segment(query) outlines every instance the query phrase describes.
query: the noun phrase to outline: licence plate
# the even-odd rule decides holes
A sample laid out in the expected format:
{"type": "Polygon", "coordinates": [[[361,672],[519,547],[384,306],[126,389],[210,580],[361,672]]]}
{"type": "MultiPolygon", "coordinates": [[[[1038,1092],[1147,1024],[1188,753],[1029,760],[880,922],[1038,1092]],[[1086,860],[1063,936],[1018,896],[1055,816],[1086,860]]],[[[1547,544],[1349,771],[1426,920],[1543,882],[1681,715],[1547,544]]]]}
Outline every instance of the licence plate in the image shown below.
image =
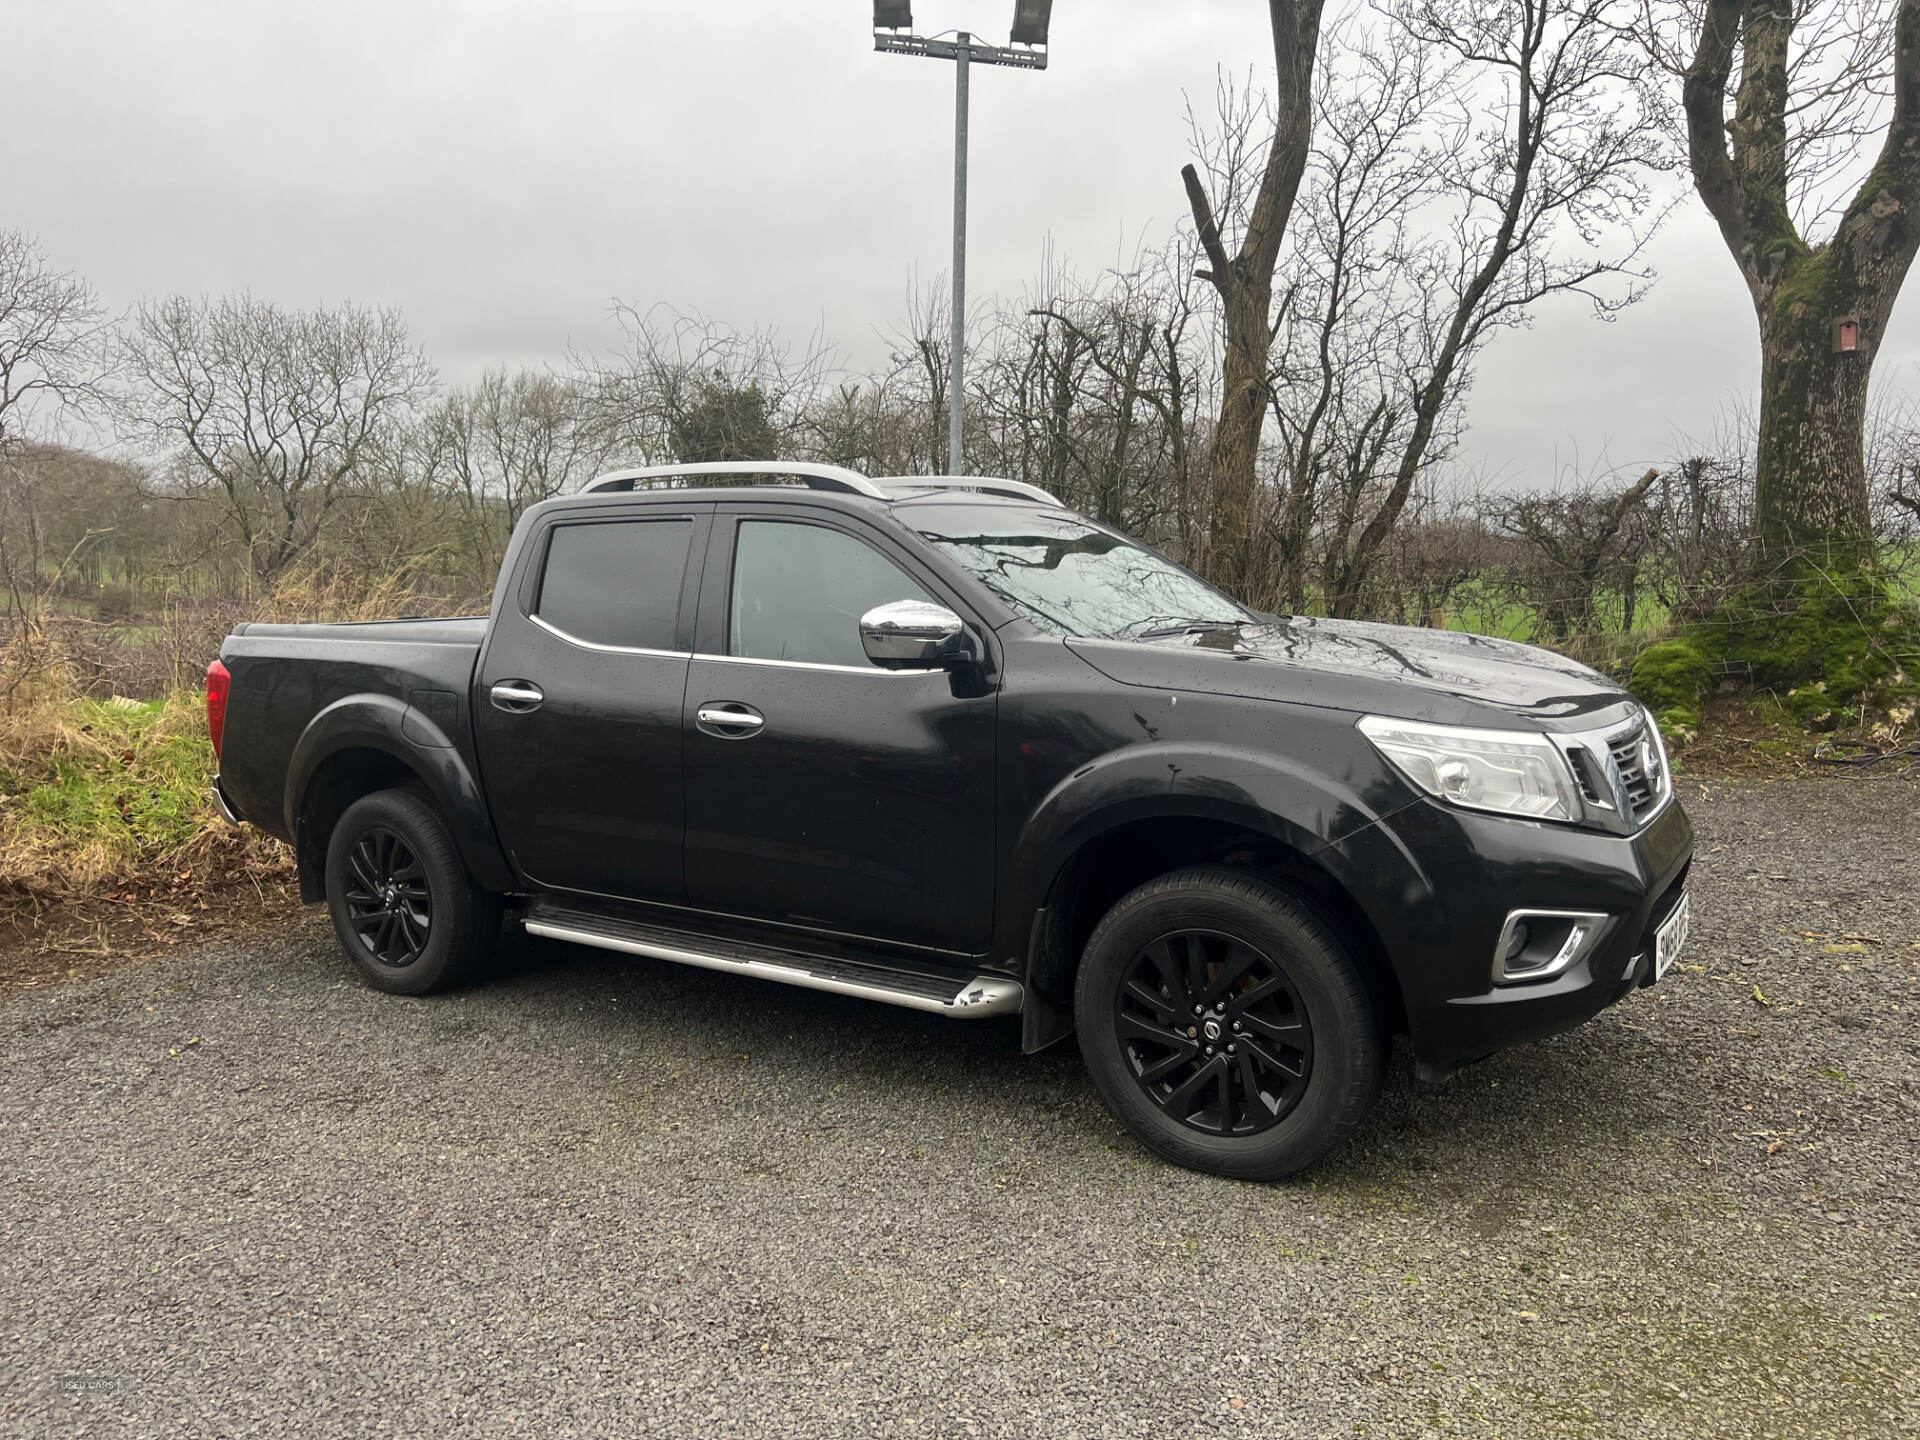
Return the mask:
{"type": "Polygon", "coordinates": [[[1657,929],[1655,937],[1655,966],[1654,977],[1657,981],[1666,974],[1688,939],[1690,912],[1690,895],[1684,894],[1670,914],[1657,929]]]}

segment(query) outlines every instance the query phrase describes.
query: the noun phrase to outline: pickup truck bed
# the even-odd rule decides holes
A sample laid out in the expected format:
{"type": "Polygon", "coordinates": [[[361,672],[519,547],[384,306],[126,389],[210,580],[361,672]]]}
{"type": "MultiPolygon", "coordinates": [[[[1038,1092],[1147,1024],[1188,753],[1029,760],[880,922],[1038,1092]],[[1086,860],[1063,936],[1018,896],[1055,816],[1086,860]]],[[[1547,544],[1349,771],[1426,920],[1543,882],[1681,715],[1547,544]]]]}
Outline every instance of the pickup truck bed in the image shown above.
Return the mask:
{"type": "MultiPolygon", "coordinates": [[[[309,823],[324,826],[348,801],[327,786],[327,761],[353,751],[363,772],[374,755],[389,755],[388,772],[405,783],[416,769],[444,803],[464,860],[504,889],[511,886],[486,807],[473,778],[478,773],[469,710],[475,665],[488,631],[485,616],[312,624],[242,623],[222,646],[222,661],[231,675],[219,780],[223,801],[239,818],[289,842],[295,841],[304,805],[309,823]],[[397,739],[407,744],[409,767],[388,754],[397,739]]],[[[318,858],[308,852],[301,863],[302,896],[312,902],[323,898],[318,858]]]]}

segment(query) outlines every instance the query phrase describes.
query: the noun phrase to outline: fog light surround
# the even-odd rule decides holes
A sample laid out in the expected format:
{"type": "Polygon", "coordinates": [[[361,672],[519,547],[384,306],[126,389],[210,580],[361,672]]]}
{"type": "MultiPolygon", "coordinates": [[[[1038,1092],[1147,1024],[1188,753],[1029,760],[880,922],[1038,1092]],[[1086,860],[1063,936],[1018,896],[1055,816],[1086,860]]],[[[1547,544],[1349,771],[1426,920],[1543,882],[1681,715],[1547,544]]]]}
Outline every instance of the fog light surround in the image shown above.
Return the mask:
{"type": "Polygon", "coordinates": [[[1594,952],[1613,918],[1607,913],[1560,910],[1520,909],[1508,913],[1494,952],[1493,981],[1498,986],[1536,983],[1560,976],[1594,952]]]}

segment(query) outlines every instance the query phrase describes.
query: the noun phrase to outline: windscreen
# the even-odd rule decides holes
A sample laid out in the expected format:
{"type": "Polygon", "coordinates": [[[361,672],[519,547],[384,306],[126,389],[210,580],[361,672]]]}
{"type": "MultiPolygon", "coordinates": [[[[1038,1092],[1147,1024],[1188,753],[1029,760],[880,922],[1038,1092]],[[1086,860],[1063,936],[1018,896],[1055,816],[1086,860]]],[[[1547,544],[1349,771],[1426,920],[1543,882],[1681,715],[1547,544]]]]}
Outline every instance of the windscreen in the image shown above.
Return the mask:
{"type": "Polygon", "coordinates": [[[1066,513],[1027,507],[952,506],[903,515],[923,537],[961,564],[1023,616],[1052,633],[1083,637],[1134,638],[1153,630],[1189,624],[1232,624],[1250,621],[1251,615],[1229,598],[1155,553],[1093,523],[1066,513]]]}

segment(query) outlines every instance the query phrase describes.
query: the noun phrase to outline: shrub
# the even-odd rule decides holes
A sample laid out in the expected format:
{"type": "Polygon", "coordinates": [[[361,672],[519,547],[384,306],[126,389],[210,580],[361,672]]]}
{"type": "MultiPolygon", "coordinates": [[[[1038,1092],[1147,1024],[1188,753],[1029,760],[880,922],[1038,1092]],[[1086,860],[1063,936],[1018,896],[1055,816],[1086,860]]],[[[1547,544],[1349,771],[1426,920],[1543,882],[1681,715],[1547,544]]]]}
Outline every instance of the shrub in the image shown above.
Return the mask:
{"type": "Polygon", "coordinates": [[[1654,644],[1643,651],[1634,662],[1631,687],[1669,730],[1699,728],[1700,709],[1712,686],[1716,659],[1698,636],[1683,636],[1654,644]]]}
{"type": "Polygon", "coordinates": [[[1783,590],[1743,615],[1735,611],[1725,624],[1727,659],[1750,674],[1755,684],[1779,692],[1786,710],[1808,728],[1831,729],[1858,723],[1869,708],[1886,708],[1920,690],[1920,631],[1912,603],[1896,596],[1882,578],[1869,572],[1834,574],[1807,567],[1783,590]]]}
{"type": "Polygon", "coordinates": [[[206,736],[201,696],[182,691],[162,701],[90,700],[50,696],[9,717],[0,730],[0,892],[61,895],[82,893],[141,877],[193,869],[204,883],[236,870],[276,871],[285,864],[280,846],[254,831],[235,831],[213,814],[207,793],[216,760],[206,736]]]}
{"type": "Polygon", "coordinates": [[[130,585],[118,583],[100,584],[94,596],[95,617],[101,621],[125,620],[134,613],[134,594],[130,585]]]}

